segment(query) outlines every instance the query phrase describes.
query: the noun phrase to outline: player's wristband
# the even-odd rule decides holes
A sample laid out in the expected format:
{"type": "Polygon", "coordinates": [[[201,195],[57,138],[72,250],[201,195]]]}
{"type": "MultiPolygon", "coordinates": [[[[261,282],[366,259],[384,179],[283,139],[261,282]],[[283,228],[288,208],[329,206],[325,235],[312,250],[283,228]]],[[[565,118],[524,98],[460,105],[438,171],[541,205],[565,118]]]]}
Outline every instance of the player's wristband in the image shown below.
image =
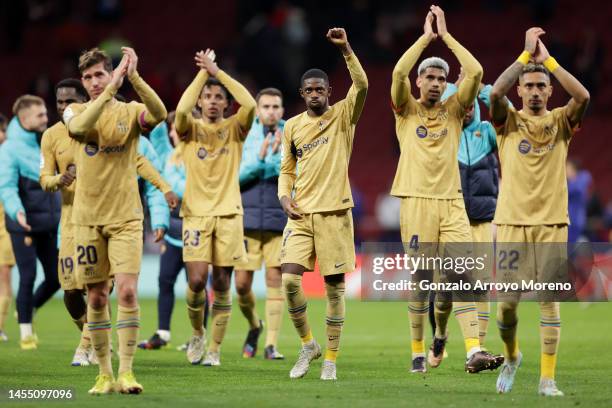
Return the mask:
{"type": "Polygon", "coordinates": [[[550,56],[543,62],[543,65],[547,68],[549,72],[553,73],[554,71],[560,67],[560,65],[556,60],[554,57],[550,56]]]}
{"type": "Polygon", "coordinates": [[[526,65],[528,64],[531,57],[531,53],[525,50],[526,51],[523,51],[517,59],[518,62],[524,65],[526,65]]]}

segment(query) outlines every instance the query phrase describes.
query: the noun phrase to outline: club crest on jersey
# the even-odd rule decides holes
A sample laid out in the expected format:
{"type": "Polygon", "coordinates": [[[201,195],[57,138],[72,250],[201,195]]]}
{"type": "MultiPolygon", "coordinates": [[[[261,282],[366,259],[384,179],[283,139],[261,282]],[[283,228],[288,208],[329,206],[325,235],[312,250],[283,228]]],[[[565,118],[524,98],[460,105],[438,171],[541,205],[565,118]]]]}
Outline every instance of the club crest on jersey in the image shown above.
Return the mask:
{"type": "Polygon", "coordinates": [[[204,147],[200,147],[197,152],[197,156],[202,160],[206,158],[208,154],[207,150],[204,147]]]}
{"type": "Polygon", "coordinates": [[[423,138],[427,137],[428,131],[426,127],[422,125],[420,125],[416,130],[416,134],[419,138],[423,138]]]}
{"type": "Polygon", "coordinates": [[[323,129],[326,125],[328,121],[326,121],[322,120],[318,122],[318,127],[321,132],[323,129]]]}
{"type": "Polygon", "coordinates": [[[547,136],[550,137],[558,133],[558,126],[555,124],[551,124],[553,125],[545,125],[543,129],[543,133],[547,136]]]}
{"type": "Polygon", "coordinates": [[[86,144],[84,148],[85,153],[90,157],[95,155],[98,151],[99,150],[98,145],[92,142],[90,142],[86,144]]]}
{"type": "Polygon", "coordinates": [[[228,129],[221,129],[217,131],[217,135],[218,139],[223,140],[227,138],[228,133],[228,129]]]}
{"type": "Polygon", "coordinates": [[[523,139],[519,144],[518,149],[521,154],[527,154],[531,150],[531,146],[530,142],[526,139],[523,139]]]}
{"type": "Polygon", "coordinates": [[[117,125],[117,129],[122,133],[127,133],[129,129],[127,125],[124,122],[120,121],[117,125]]]}

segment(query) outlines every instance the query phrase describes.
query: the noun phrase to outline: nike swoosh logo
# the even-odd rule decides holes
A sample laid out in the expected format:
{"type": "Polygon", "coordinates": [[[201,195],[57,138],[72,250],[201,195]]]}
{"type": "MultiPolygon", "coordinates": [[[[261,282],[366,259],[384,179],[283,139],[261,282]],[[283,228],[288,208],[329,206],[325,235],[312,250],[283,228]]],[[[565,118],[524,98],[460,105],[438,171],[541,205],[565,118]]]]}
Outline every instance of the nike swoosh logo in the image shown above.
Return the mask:
{"type": "Polygon", "coordinates": [[[344,263],[340,263],[342,264],[335,264],[335,268],[339,268],[344,265],[346,264],[344,263]]]}
{"type": "Polygon", "coordinates": [[[233,257],[233,260],[238,260],[242,258],[241,256],[236,256],[238,257],[233,257]]]}

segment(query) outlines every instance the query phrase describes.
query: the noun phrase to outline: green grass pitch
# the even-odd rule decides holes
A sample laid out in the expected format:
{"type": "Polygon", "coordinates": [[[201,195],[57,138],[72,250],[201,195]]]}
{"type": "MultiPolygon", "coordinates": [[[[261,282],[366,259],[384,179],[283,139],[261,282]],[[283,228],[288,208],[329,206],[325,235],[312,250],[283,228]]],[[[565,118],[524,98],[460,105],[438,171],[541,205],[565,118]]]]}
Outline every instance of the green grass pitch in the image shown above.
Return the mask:
{"type": "MultiPolygon", "coordinates": [[[[261,356],[264,338],[260,339],[260,351],[256,359],[246,360],[241,357],[241,347],[248,327],[235,302],[232,317],[222,352],[222,365],[218,367],[190,366],[182,352],[176,351],[175,346],[187,339],[190,332],[183,299],[177,300],[172,329],[172,347],[157,351],[137,350],[134,373],[145,389],[142,395],[88,396],[87,391],[94,383],[97,367],[70,367],[70,361],[78,339],[77,331],[59,299],[54,299],[35,316],[35,325],[40,341],[39,350],[26,352],[18,348],[18,328],[14,318],[9,318],[6,329],[10,337],[9,343],[0,343],[0,406],[43,406],[168,407],[205,406],[358,407],[398,406],[421,407],[570,407],[612,406],[610,338],[612,340],[612,303],[593,304],[586,308],[578,304],[563,304],[561,344],[557,370],[557,383],[567,396],[561,399],[547,399],[537,395],[539,368],[538,304],[526,303],[520,306],[519,340],[524,359],[512,393],[498,396],[495,392],[496,373],[487,371],[473,376],[463,372],[464,351],[458,326],[453,316],[450,322],[449,357],[439,368],[420,375],[410,374],[409,328],[406,304],[397,302],[382,303],[349,301],[338,363],[338,381],[334,383],[319,381],[321,359],[316,361],[305,379],[290,381],[288,374],[297,354],[299,342],[285,311],[278,349],[288,357],[285,361],[264,361],[261,356]],[[45,401],[10,403],[6,395],[8,389],[74,388],[75,400],[62,402],[45,401]]],[[[324,320],[325,302],[313,299],[309,304],[309,316],[315,336],[323,347],[325,343],[324,320]]],[[[157,316],[155,300],[141,300],[142,325],[139,338],[143,339],[155,332],[157,316]]],[[[487,345],[492,352],[502,351],[497,329],[492,319],[487,345]]],[[[258,309],[263,316],[263,302],[259,301],[258,309]]]]}

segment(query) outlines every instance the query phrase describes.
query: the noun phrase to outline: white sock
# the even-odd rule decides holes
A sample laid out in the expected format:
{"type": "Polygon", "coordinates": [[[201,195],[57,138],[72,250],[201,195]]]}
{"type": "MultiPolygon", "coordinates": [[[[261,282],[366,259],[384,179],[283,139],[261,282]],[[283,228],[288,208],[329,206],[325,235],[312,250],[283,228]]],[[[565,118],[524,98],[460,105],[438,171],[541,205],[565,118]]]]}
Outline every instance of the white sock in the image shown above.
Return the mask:
{"type": "Polygon", "coordinates": [[[27,337],[32,335],[33,333],[32,328],[32,324],[30,323],[20,323],[19,326],[20,327],[20,331],[21,339],[25,339],[27,337]]]}
{"type": "Polygon", "coordinates": [[[468,359],[474,354],[479,351],[481,351],[481,348],[479,347],[473,347],[468,351],[467,356],[468,359]]]}
{"type": "Polygon", "coordinates": [[[157,330],[156,332],[160,337],[160,338],[166,342],[169,342],[171,337],[170,332],[169,330],[157,330]]]}

